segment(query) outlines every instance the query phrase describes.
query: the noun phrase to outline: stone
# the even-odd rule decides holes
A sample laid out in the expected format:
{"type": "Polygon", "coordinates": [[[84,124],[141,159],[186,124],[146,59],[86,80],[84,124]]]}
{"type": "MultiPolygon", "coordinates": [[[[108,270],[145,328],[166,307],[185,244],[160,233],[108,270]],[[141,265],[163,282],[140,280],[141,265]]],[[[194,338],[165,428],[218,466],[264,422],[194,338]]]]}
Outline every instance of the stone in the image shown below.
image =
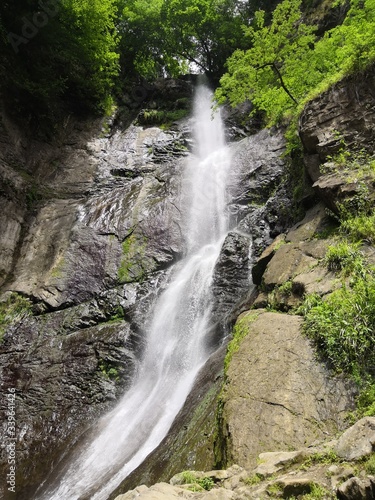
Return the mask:
{"type": "Polygon", "coordinates": [[[258,454],[270,451],[283,451],[291,447],[296,449],[310,445],[317,440],[325,439],[344,427],[346,414],[353,406],[354,391],[349,383],[329,372],[325,366],[316,360],[315,352],[309,342],[301,333],[301,317],[258,311],[259,315],[253,322],[249,322],[248,333],[241,342],[238,351],[234,353],[227,372],[227,380],[222,395],[222,412],[220,426],[222,434],[218,436],[217,451],[221,467],[227,463],[235,463],[247,469],[255,467],[258,454]]]}
{"type": "Polygon", "coordinates": [[[292,283],[296,286],[302,289],[303,293],[308,294],[316,293],[321,296],[327,295],[342,285],[333,272],[328,271],[325,267],[319,265],[314,268],[304,273],[299,274],[294,278],[292,279],[292,283]]]}
{"type": "Polygon", "coordinates": [[[281,490],[283,498],[297,497],[297,496],[306,494],[311,493],[312,486],[312,482],[310,479],[302,478],[287,478],[278,480],[273,484],[281,490]]]}
{"type": "Polygon", "coordinates": [[[325,207],[321,202],[307,212],[304,218],[299,222],[292,227],[287,233],[286,237],[286,241],[292,243],[299,243],[305,241],[311,240],[317,233],[325,228],[328,222],[328,218],[325,207]]]}
{"type": "Polygon", "coordinates": [[[375,446],[375,417],[364,417],[344,432],[342,436],[339,439],[334,449],[338,456],[346,460],[359,460],[373,453],[375,446]]]}
{"type": "Polygon", "coordinates": [[[258,475],[262,477],[267,477],[271,476],[277,472],[290,465],[296,463],[301,462],[306,457],[306,453],[302,451],[298,451],[288,452],[283,451],[281,452],[271,452],[261,453],[258,460],[259,464],[253,472],[258,475]]]}
{"type": "Polygon", "coordinates": [[[357,477],[353,477],[344,482],[337,490],[337,498],[340,500],[373,500],[375,496],[375,477],[371,476],[366,477],[368,478],[361,479],[357,477]]]}
{"type": "MultiPolygon", "coordinates": [[[[375,121],[375,96],[373,90],[375,78],[374,64],[362,73],[360,78],[353,74],[344,78],[307,104],[300,116],[299,132],[305,151],[305,165],[317,191],[329,208],[337,212],[337,204],[345,198],[353,196],[358,188],[358,184],[348,182],[347,175],[338,169],[337,173],[326,175],[321,166],[329,159],[335,156],[343,147],[347,150],[356,151],[364,151],[372,155],[375,144],[375,140],[373,132],[375,121]]],[[[375,196],[374,187],[368,183],[371,198],[375,196]]]]}
{"type": "Polygon", "coordinates": [[[344,467],[344,466],[333,465],[328,468],[328,471],[331,476],[331,485],[332,489],[335,489],[344,482],[353,477],[354,477],[355,473],[354,469],[353,468],[348,466],[344,467]]]}
{"type": "Polygon", "coordinates": [[[277,249],[285,243],[285,235],[283,234],[277,236],[273,242],[265,249],[255,263],[252,268],[252,272],[253,284],[260,285],[262,281],[262,278],[268,264],[274,255],[277,249]]]}
{"type": "Polygon", "coordinates": [[[274,256],[269,263],[263,277],[263,282],[267,290],[271,290],[276,286],[280,286],[290,280],[297,275],[304,273],[312,269],[318,264],[318,260],[304,252],[303,243],[296,245],[290,243],[283,245],[276,251],[274,256]]]}
{"type": "Polygon", "coordinates": [[[348,147],[355,145],[358,150],[363,148],[371,153],[374,147],[374,137],[373,132],[374,120],[375,97],[372,90],[374,85],[374,68],[372,64],[363,74],[360,79],[355,75],[348,76],[328,89],[317,98],[309,102],[302,113],[300,119],[300,136],[303,144],[308,154],[319,154],[321,161],[335,154],[341,146],[343,140],[348,147]]]}
{"type": "Polygon", "coordinates": [[[219,310],[221,314],[227,315],[238,306],[239,298],[241,302],[251,293],[252,287],[251,279],[247,270],[249,266],[249,253],[251,242],[250,238],[246,236],[233,231],[228,233],[223,244],[219,258],[215,266],[213,277],[213,317],[217,316],[219,310]]]}
{"type": "Polygon", "coordinates": [[[172,500],[178,498],[191,498],[193,494],[187,490],[173,486],[167,483],[158,483],[148,488],[143,486],[119,496],[117,496],[115,500],[132,500],[136,498],[142,500],[172,500]]]}

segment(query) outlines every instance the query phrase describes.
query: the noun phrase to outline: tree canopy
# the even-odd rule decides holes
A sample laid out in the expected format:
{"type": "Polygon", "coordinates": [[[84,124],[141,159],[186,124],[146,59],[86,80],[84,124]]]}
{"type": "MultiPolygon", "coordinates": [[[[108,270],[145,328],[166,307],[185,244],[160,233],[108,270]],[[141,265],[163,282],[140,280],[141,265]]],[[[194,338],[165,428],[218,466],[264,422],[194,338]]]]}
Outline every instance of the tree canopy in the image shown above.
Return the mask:
{"type": "Polygon", "coordinates": [[[118,69],[117,36],[115,24],[117,9],[115,0],[47,0],[43,2],[28,0],[20,0],[16,2],[5,1],[0,6],[0,23],[2,63],[0,67],[1,85],[6,98],[23,113],[30,113],[43,117],[54,113],[62,101],[68,103],[76,111],[103,109],[110,93],[118,69]]]}
{"type": "Polygon", "coordinates": [[[313,92],[317,93],[346,74],[363,68],[375,59],[375,0],[352,0],[350,9],[343,23],[326,32],[322,38],[317,39],[314,27],[302,23],[301,0],[285,0],[274,9],[271,23],[266,26],[264,12],[258,11],[255,15],[255,22],[249,28],[245,28],[244,33],[251,41],[251,47],[247,50],[237,50],[227,61],[227,72],[222,78],[216,96],[221,102],[227,98],[235,105],[247,99],[251,100],[256,110],[263,111],[269,124],[276,123],[303,103],[313,92]]]}
{"type": "Polygon", "coordinates": [[[289,113],[311,93],[356,67],[361,68],[375,58],[375,0],[351,0],[351,8],[343,24],[332,29],[318,40],[314,28],[303,22],[300,0],[152,0],[19,0],[15,2],[4,0],[0,5],[0,48],[2,56],[0,64],[1,89],[4,99],[19,115],[58,118],[59,110],[66,108],[75,112],[102,112],[110,106],[112,89],[120,89],[138,78],[152,79],[159,76],[176,76],[190,71],[207,72],[215,82],[222,76],[217,96],[219,100],[228,99],[233,105],[250,98],[256,110],[264,111],[267,123],[276,123],[289,113]]]}
{"type": "Polygon", "coordinates": [[[121,14],[120,29],[122,36],[121,52],[124,66],[146,77],[154,77],[168,74],[173,76],[187,71],[190,63],[199,70],[216,76],[222,74],[224,65],[227,58],[235,49],[243,46],[242,25],[249,22],[240,6],[243,5],[237,0],[156,0],[151,3],[144,0],[125,0],[121,14]]]}

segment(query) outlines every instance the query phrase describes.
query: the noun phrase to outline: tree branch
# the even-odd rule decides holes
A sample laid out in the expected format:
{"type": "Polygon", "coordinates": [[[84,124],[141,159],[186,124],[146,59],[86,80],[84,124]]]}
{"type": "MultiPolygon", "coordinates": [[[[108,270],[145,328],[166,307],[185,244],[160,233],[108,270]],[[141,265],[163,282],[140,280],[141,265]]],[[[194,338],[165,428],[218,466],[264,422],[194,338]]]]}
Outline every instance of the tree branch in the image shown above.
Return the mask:
{"type": "Polygon", "coordinates": [[[261,69],[265,67],[270,66],[276,74],[279,80],[282,87],[287,94],[295,104],[298,104],[298,102],[293,96],[286,86],[284,82],[281,74],[278,68],[277,67],[275,62],[270,62],[272,63],[265,63],[264,65],[258,66],[257,65],[256,69],[261,69]]]}

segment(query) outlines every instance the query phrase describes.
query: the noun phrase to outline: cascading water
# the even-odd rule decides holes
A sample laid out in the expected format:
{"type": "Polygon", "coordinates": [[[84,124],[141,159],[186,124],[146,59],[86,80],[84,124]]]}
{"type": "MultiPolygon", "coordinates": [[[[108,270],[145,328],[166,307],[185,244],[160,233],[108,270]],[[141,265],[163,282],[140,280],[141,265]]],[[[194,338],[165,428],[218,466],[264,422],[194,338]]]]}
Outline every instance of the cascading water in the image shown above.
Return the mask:
{"type": "Polygon", "coordinates": [[[142,362],[131,387],[114,410],[101,420],[96,438],[72,461],[58,487],[41,497],[46,500],[68,500],[88,498],[95,500],[104,500],[131,471],[135,469],[164,438],[193,385],[196,375],[211,354],[204,335],[208,334],[212,300],[210,289],[214,267],[227,231],[226,202],[226,179],[230,163],[228,150],[225,146],[223,130],[219,112],[212,115],[210,90],[200,86],[195,97],[195,141],[197,147],[186,168],[183,191],[184,207],[184,226],[187,244],[186,256],[175,269],[171,282],[155,304],[153,317],[142,362]]]}

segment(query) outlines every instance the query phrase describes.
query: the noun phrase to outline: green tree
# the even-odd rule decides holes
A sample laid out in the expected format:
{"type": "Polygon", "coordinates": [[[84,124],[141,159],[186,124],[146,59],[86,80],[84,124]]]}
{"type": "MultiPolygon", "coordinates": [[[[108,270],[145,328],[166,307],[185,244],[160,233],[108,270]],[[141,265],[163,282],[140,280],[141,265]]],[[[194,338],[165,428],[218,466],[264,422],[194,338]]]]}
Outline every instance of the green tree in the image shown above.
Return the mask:
{"type": "Polygon", "coordinates": [[[244,4],[237,0],[156,0],[151,3],[144,0],[123,0],[123,5],[120,25],[120,30],[122,38],[121,47],[121,54],[122,66],[128,71],[137,73],[147,78],[151,78],[167,74],[173,76],[187,72],[192,65],[197,69],[215,76],[222,74],[225,61],[236,48],[243,47],[244,40],[241,27],[243,23],[248,23],[247,13],[240,7],[244,4]]]}
{"type": "Polygon", "coordinates": [[[166,39],[169,51],[173,52],[180,60],[184,60],[194,64],[197,68],[214,76],[221,75],[226,59],[238,48],[243,46],[242,24],[247,22],[239,8],[240,1],[232,0],[165,0],[162,12],[162,16],[166,29],[166,39]]]}
{"type": "Polygon", "coordinates": [[[0,67],[1,87],[10,109],[27,119],[36,119],[40,124],[48,118],[53,121],[57,120],[64,108],[70,111],[101,111],[106,105],[118,69],[117,38],[115,27],[116,4],[114,0],[45,0],[38,2],[34,0],[21,0],[16,3],[5,1],[0,6],[0,47],[2,51],[2,63],[0,67]]]}
{"type": "Polygon", "coordinates": [[[305,101],[323,91],[347,74],[362,70],[375,59],[375,0],[352,0],[350,9],[342,25],[327,31],[321,39],[317,40],[314,34],[316,28],[307,26],[301,21],[300,0],[285,0],[274,9],[271,25],[265,25],[264,14],[261,10],[255,14],[255,23],[249,28],[245,29],[245,34],[252,40],[252,47],[245,51],[238,50],[229,59],[227,63],[228,72],[220,80],[221,85],[216,94],[218,101],[224,101],[227,97],[233,106],[250,98],[256,110],[265,112],[267,124],[275,124],[288,114],[295,116],[305,101]]]}
{"type": "Polygon", "coordinates": [[[285,0],[274,9],[271,25],[265,26],[265,11],[256,11],[253,25],[245,29],[245,35],[251,41],[252,47],[246,51],[238,50],[227,61],[228,73],[223,76],[220,82],[221,86],[217,93],[217,97],[221,102],[226,96],[234,106],[250,98],[258,110],[265,111],[269,122],[273,123],[277,121],[285,110],[296,105],[297,101],[302,95],[311,75],[301,70],[301,63],[311,51],[311,46],[315,43],[314,27],[308,26],[301,22],[300,0],[285,0]]]}

